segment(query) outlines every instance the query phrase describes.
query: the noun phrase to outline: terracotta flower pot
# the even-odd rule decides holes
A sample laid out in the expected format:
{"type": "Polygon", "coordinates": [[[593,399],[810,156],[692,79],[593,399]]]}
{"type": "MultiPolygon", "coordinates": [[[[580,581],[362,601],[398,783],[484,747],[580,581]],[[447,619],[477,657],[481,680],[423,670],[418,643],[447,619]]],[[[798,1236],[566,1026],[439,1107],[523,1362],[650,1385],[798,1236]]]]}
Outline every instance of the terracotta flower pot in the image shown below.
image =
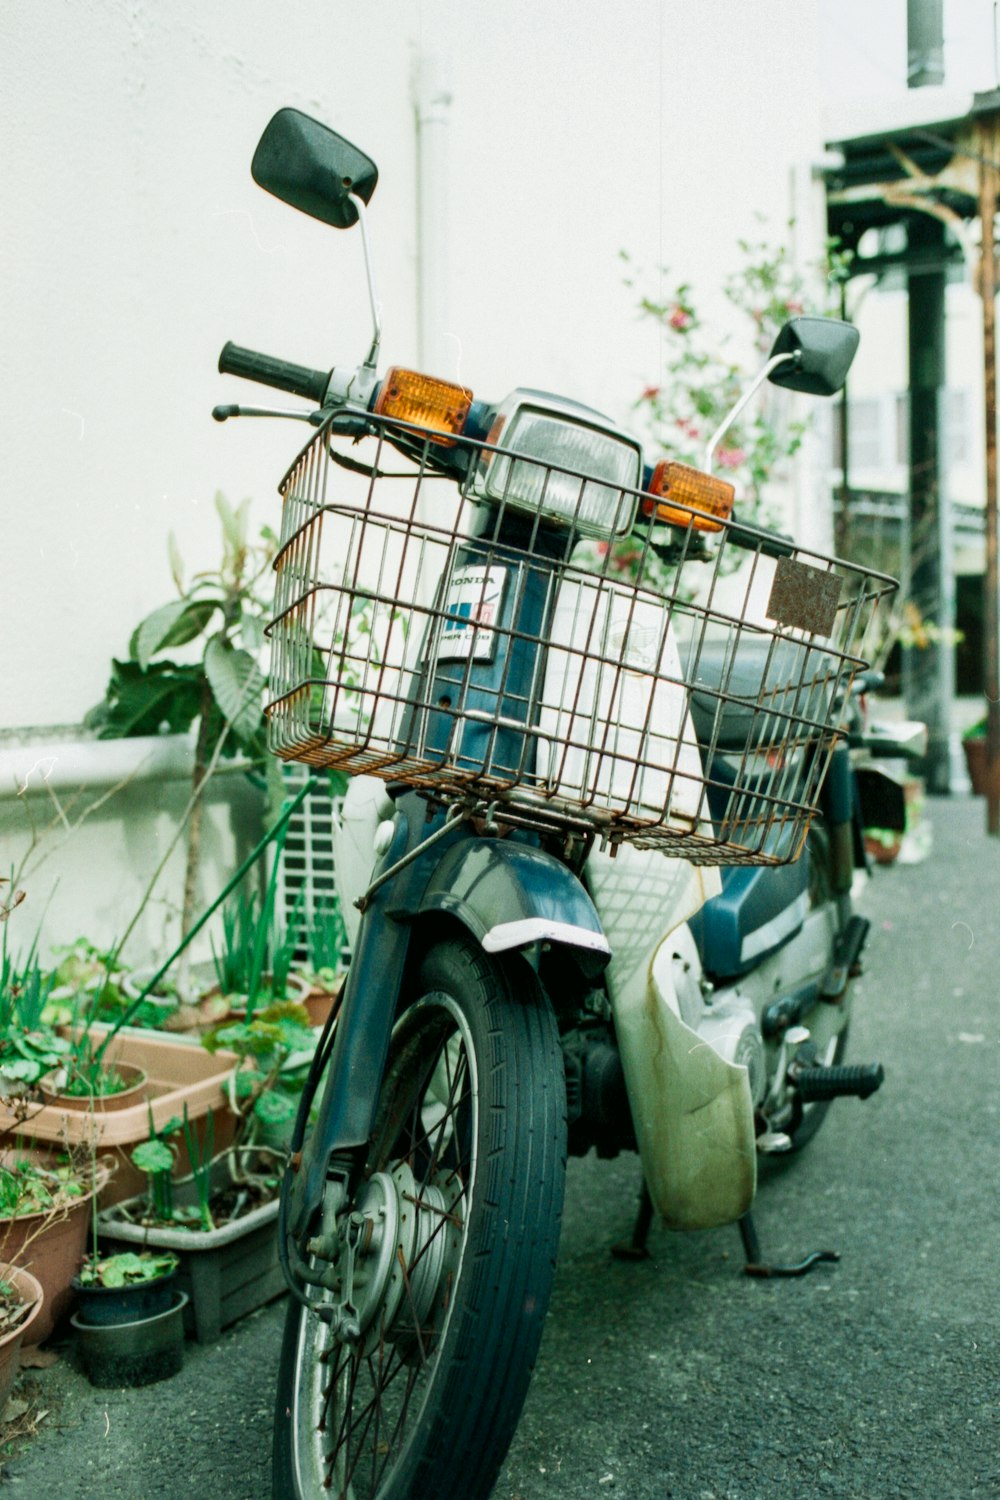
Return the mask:
{"type": "Polygon", "coordinates": [[[341,972],[332,983],[328,984],[319,980],[314,975],[310,981],[310,990],[304,1001],[311,1025],[318,1028],[322,1028],[333,1010],[339,1005],[346,975],[341,972]]]}
{"type": "MultiPolygon", "coordinates": [[[[987,760],[987,741],[985,735],[963,739],[962,744],[973,793],[977,795],[986,796],[990,790],[990,783],[987,760]]],[[[1000,795],[1000,763],[994,769],[994,790],[1000,795]]]]}
{"type": "MultiPolygon", "coordinates": [[[[71,1282],[82,1264],[91,1217],[92,1191],[70,1200],[61,1208],[8,1218],[0,1219],[0,1260],[26,1267],[40,1285],[43,1293],[43,1306],[28,1330],[24,1342],[31,1344],[40,1343],[49,1336],[60,1317],[70,1309],[73,1301],[71,1282]]],[[[96,1190],[99,1194],[108,1177],[108,1168],[98,1165],[96,1190]]]]}
{"type": "Polygon", "coordinates": [[[66,1093],[48,1077],[41,1080],[40,1089],[47,1102],[62,1109],[102,1113],[131,1108],[145,1098],[148,1082],[148,1076],[144,1069],[134,1064],[116,1061],[113,1065],[115,1073],[125,1082],[125,1087],[110,1093],[80,1094],[66,1093]]]}
{"type": "MultiPolygon", "coordinates": [[[[13,1285],[22,1302],[32,1303],[31,1309],[15,1328],[0,1336],[0,1412],[3,1409],[19,1370],[21,1349],[29,1332],[42,1314],[44,1306],[44,1291],[37,1278],[22,1268],[0,1263],[0,1281],[13,1285]]],[[[36,1336],[27,1342],[38,1341],[36,1336]]]]}

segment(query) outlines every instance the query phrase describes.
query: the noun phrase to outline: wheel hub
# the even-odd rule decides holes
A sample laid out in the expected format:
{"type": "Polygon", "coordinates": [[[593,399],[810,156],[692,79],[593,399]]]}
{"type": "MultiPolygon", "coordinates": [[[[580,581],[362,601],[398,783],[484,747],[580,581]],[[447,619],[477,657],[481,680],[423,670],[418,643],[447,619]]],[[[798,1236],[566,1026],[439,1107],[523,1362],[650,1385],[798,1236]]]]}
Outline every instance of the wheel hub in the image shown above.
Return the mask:
{"type": "Polygon", "coordinates": [[[426,1357],[438,1314],[447,1304],[450,1277],[461,1242],[462,1220],[460,1210],[462,1184],[452,1174],[437,1170],[419,1189],[409,1165],[399,1162],[390,1172],[377,1172],[363,1184],[352,1209],[340,1219],[334,1263],[339,1305],[332,1323],[339,1342],[357,1345],[364,1355],[384,1341],[394,1342],[404,1355],[408,1345],[426,1357]]]}

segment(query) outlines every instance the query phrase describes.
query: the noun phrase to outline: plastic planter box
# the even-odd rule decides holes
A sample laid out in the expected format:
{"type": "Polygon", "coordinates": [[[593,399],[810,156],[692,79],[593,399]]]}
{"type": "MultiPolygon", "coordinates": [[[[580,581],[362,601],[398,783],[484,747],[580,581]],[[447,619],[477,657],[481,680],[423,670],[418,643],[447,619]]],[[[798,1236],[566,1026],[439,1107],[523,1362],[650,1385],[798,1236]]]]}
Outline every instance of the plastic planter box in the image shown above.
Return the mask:
{"type": "MultiPolygon", "coordinates": [[[[234,1053],[219,1051],[214,1056],[202,1048],[164,1038],[158,1034],[134,1031],[120,1032],[108,1048],[109,1060],[136,1064],[146,1072],[148,1081],[142,1099],[125,1109],[102,1112],[63,1108],[54,1102],[31,1110],[23,1122],[0,1104],[0,1133],[11,1132],[22,1141],[50,1145],[57,1149],[76,1144],[95,1144],[99,1157],[113,1159],[113,1174],[100,1198],[103,1207],[138,1193],[146,1179],[130,1164],[129,1153],[149,1136],[149,1109],[158,1130],[172,1117],[182,1117],[186,1104],[189,1118],[198,1135],[203,1136],[207,1116],[214,1116],[214,1150],[221,1151],[231,1142],[237,1121],[228,1103],[227,1081],[239,1061],[234,1053]]],[[[174,1137],[180,1174],[190,1169],[182,1137],[174,1137]]],[[[107,1029],[95,1025],[90,1030],[96,1041],[103,1037],[107,1029]]]]}
{"type": "MultiPolygon", "coordinates": [[[[185,1313],[185,1327],[201,1343],[212,1343],[226,1327],[285,1292],[286,1287],[277,1254],[277,1221],[279,1205],[276,1199],[213,1231],[152,1227],[122,1221],[111,1208],[99,1216],[99,1240],[110,1254],[126,1249],[173,1250],[179,1257],[176,1285],[190,1297],[185,1313]]],[[[175,1188],[175,1202],[196,1202],[193,1184],[188,1180],[175,1188]]],[[[119,1207],[139,1211],[143,1201],[141,1196],[119,1207]]]]}

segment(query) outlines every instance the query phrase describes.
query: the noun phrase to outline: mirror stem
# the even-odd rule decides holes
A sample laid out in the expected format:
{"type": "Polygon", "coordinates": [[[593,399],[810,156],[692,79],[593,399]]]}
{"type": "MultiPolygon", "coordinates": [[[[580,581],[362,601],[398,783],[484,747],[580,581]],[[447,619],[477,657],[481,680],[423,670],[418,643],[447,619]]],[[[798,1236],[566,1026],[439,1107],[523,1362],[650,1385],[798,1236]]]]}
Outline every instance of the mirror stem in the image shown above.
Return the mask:
{"type": "Polygon", "coordinates": [[[785,353],[773,356],[769,359],[734,406],[730,410],[708,440],[705,450],[704,470],[708,473],[712,473],[714,453],[725,434],[742,413],[759,388],[770,375],[775,368],[790,361],[794,363],[797,359],[797,353],[785,353]]]}
{"type": "Polygon", "coordinates": [[[364,365],[374,370],[377,366],[382,332],[381,304],[377,291],[367,223],[366,206],[363,200],[356,194],[351,194],[351,199],[357,209],[361,231],[373,329],[373,341],[364,365]]]}

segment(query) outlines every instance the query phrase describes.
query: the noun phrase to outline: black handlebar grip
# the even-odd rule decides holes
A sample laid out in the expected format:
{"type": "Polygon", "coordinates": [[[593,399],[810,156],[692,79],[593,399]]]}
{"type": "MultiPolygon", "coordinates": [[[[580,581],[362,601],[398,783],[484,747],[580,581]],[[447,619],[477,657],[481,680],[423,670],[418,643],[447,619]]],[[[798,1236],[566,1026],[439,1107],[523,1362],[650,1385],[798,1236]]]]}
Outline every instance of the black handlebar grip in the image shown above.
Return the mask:
{"type": "Polygon", "coordinates": [[[221,373],[229,373],[322,403],[329,383],[330,373],[298,365],[226,342],[220,354],[218,368],[221,373]]]}
{"type": "Polygon", "coordinates": [[[789,557],[794,555],[796,549],[795,544],[791,539],[778,533],[741,523],[734,517],[727,528],[727,538],[732,545],[750,551],[755,551],[774,558],[789,557]]]}

